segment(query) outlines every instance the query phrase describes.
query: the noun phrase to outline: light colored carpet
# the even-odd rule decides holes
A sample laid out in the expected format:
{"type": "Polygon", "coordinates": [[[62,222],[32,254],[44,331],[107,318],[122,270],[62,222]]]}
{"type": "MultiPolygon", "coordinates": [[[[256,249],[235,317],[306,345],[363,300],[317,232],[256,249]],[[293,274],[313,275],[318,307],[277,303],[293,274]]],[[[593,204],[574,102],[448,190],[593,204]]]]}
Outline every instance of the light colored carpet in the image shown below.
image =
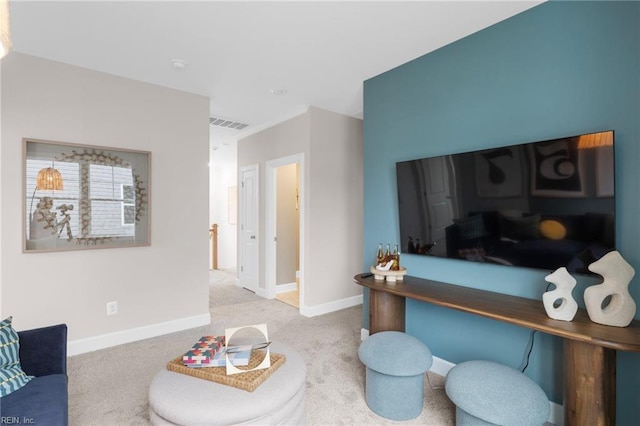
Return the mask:
{"type": "Polygon", "coordinates": [[[227,272],[212,272],[211,303],[212,321],[210,325],[76,356],[69,358],[69,416],[71,426],[90,426],[149,425],[147,391],[152,378],[168,361],[184,352],[202,335],[224,332],[224,328],[263,323],[268,325],[270,339],[283,342],[296,349],[308,364],[306,407],[308,425],[454,425],[454,407],[442,389],[432,390],[430,386],[443,387],[443,377],[429,373],[429,382],[425,381],[425,408],[418,418],[404,422],[395,422],[379,417],[368,409],[364,397],[364,367],[358,359],[357,350],[359,345],[362,311],[360,306],[313,318],[302,317],[296,309],[278,301],[263,299],[233,284],[233,276],[227,272]]]}
{"type": "Polygon", "coordinates": [[[227,270],[217,270],[215,271],[210,271],[210,279],[209,283],[210,291],[210,310],[214,311],[215,307],[233,305],[264,300],[262,297],[256,295],[252,292],[236,285],[235,271],[227,270]]]}

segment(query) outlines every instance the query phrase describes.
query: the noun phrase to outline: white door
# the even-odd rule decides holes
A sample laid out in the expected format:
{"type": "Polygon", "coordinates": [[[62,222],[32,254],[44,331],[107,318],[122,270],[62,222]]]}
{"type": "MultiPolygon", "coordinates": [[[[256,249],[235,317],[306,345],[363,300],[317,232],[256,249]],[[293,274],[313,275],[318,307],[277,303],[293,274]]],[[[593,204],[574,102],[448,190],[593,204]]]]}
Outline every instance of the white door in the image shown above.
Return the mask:
{"type": "Polygon", "coordinates": [[[240,171],[241,190],[240,215],[240,258],[239,277],[241,285],[245,288],[256,293],[258,286],[258,207],[258,195],[259,191],[258,182],[258,165],[253,166],[243,167],[240,171]]]}
{"type": "Polygon", "coordinates": [[[426,164],[426,171],[429,184],[425,191],[430,219],[432,242],[436,243],[432,250],[433,254],[446,255],[446,243],[445,228],[453,223],[453,219],[454,215],[450,190],[449,173],[448,165],[444,156],[427,159],[426,164]]]}

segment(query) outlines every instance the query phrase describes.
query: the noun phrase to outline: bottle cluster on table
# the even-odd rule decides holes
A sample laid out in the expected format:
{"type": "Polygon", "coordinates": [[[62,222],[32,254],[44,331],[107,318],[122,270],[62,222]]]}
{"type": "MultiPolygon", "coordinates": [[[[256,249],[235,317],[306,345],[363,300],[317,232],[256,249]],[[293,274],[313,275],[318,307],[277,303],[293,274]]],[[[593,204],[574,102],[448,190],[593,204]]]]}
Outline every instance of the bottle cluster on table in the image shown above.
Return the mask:
{"type": "Polygon", "coordinates": [[[386,268],[389,264],[391,262],[390,268],[388,270],[396,271],[400,269],[400,256],[398,248],[398,244],[394,244],[394,248],[391,252],[391,244],[386,244],[386,250],[383,250],[384,244],[379,242],[378,246],[375,265],[377,266],[381,266],[386,268]]]}

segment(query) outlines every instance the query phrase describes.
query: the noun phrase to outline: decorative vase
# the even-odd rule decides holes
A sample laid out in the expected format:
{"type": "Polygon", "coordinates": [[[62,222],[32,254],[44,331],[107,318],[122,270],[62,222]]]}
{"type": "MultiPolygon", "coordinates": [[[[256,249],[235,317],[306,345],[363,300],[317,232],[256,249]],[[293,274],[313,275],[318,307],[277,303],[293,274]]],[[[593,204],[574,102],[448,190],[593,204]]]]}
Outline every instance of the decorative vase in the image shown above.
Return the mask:
{"type": "Polygon", "coordinates": [[[544,293],[542,297],[545,310],[548,316],[553,319],[567,321],[572,321],[576,314],[578,309],[578,304],[572,296],[572,291],[576,284],[576,280],[570,275],[565,267],[561,267],[552,273],[546,276],[545,280],[555,285],[556,289],[544,293]],[[556,301],[560,301],[559,306],[554,306],[556,301]]]}
{"type": "Polygon", "coordinates": [[[605,325],[621,327],[627,327],[634,318],[636,311],[636,305],[628,290],[629,283],[635,274],[634,270],[617,251],[613,251],[587,266],[589,270],[602,276],[604,281],[600,284],[589,287],[585,290],[584,297],[585,303],[589,317],[593,322],[605,325]],[[603,302],[610,297],[609,303],[603,307],[603,302]]]}

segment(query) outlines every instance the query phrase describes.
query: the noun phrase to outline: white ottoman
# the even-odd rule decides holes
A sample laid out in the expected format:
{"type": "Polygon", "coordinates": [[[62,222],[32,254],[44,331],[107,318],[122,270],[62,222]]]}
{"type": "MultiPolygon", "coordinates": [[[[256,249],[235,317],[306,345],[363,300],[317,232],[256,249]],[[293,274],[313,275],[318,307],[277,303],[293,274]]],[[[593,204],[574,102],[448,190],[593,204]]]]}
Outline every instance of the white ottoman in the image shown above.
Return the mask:
{"type": "Polygon", "coordinates": [[[302,358],[294,351],[285,345],[273,342],[269,348],[272,352],[286,355],[286,361],[263,383],[253,393],[233,387],[166,370],[160,371],[151,382],[149,389],[149,414],[152,425],[229,425],[233,424],[288,425],[303,425],[305,421],[305,406],[306,366],[302,358]]]}

